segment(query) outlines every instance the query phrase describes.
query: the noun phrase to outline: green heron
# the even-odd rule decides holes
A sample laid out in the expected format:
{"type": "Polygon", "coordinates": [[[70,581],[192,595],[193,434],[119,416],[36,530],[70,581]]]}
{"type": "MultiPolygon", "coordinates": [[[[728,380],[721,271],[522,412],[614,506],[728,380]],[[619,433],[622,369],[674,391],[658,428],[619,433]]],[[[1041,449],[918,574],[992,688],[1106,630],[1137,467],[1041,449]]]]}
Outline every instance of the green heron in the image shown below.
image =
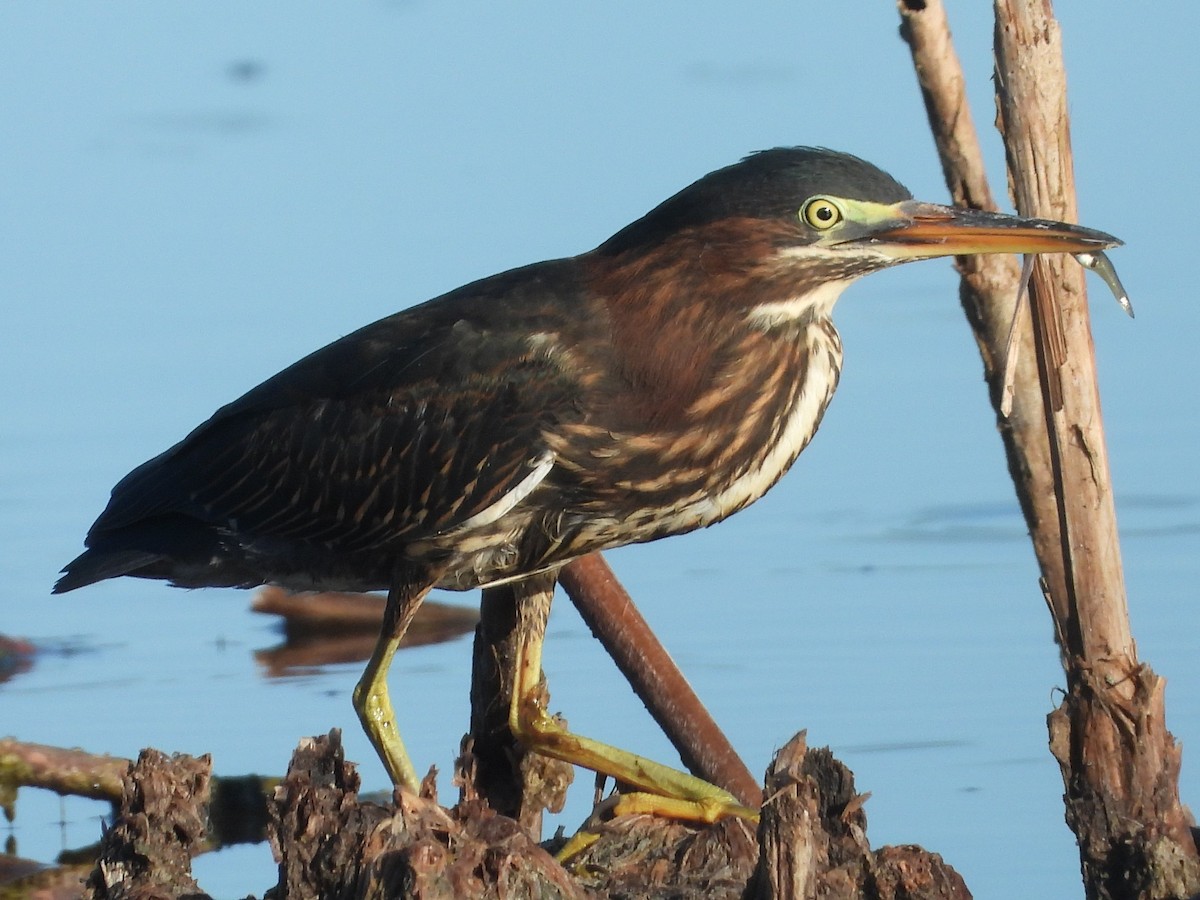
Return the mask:
{"type": "Polygon", "coordinates": [[[563,730],[531,698],[538,683],[545,626],[558,568],[585,553],[687,532],[718,522],[757,500],[785,473],[815,433],[839,380],[843,348],[830,316],[842,289],[861,276],[914,259],[981,253],[1096,252],[1120,242],[1107,234],[1072,225],[920,203],[892,177],[861,159],[823,149],[778,147],[706,175],[587,253],[503,272],[378,321],[316,351],[221,409],[180,442],[124,477],[54,589],[58,593],[117,576],[164,579],[183,587],[280,585],[295,589],[388,590],[382,634],[354,694],[355,709],[395,784],[412,789],[419,783],[399,736],[385,681],[391,658],[417,607],[432,587],[460,590],[511,582],[522,640],[509,719],[514,735],[530,749],[582,765],[711,816],[738,810],[731,795],[692,777],[563,730]]]}

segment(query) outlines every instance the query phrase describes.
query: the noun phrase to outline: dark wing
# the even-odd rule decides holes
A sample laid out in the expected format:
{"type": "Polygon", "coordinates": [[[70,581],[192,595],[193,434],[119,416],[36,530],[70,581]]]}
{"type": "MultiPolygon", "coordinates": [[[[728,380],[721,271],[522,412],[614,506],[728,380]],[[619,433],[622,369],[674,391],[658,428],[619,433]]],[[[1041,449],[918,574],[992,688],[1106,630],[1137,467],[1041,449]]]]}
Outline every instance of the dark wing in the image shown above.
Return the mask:
{"type": "MultiPolygon", "coordinates": [[[[68,566],[56,592],[122,574],[167,578],[182,584],[250,584],[292,576],[327,583],[364,566],[385,569],[407,543],[446,531],[490,506],[527,476],[546,449],[543,435],[559,422],[579,417],[578,387],[570,372],[534,348],[529,336],[545,330],[579,297],[569,259],[505,273],[372,324],[301,360],[221,410],[175,446],[134,470],[114,488],[110,503],[88,533],[87,552],[68,566]]],[[[376,573],[360,572],[364,581],[378,580],[376,573]]]]}

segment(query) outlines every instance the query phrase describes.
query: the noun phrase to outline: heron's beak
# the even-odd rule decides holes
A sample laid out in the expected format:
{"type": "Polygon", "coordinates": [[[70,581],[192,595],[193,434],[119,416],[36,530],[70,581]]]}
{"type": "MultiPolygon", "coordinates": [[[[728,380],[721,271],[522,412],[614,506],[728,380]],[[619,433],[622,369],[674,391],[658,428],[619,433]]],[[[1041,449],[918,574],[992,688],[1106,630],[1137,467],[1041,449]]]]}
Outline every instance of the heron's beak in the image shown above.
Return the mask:
{"type": "Polygon", "coordinates": [[[881,252],[898,259],[916,259],[946,256],[1000,253],[1080,253],[1100,251],[1122,244],[1121,240],[1104,232],[1055,221],[1020,217],[914,201],[904,201],[889,208],[891,215],[863,242],[875,245],[881,252]]]}

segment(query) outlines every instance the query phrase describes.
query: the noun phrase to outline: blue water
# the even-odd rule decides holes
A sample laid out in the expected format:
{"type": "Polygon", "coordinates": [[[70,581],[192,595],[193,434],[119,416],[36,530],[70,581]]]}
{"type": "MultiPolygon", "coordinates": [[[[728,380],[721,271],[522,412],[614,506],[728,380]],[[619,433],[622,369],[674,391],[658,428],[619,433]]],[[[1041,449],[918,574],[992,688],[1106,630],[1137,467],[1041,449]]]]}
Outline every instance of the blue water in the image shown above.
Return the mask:
{"type": "MultiPolygon", "coordinates": [[[[298,679],[266,680],[251,655],[279,637],[237,591],[187,592],[126,580],[51,599],[47,591],[119,478],[237,395],[303,354],[373,319],[498,269],[587,249],[689,181],[754,149],[785,143],[824,143],[877,161],[927,200],[946,198],[904,46],[889,7],[845,17],[834,4],[617,3],[593,10],[386,2],[159,5],[123,1],[62,11],[39,4],[0,5],[0,398],[0,629],[46,647],[34,670],[0,687],[0,734],[130,756],[144,746],[213,755],[219,773],[280,772],[299,737],[340,727],[370,789],[386,783],[348,704],[358,665],[335,666],[298,679]]],[[[816,442],[772,495],[726,524],[695,535],[613,553],[609,560],[755,772],[801,727],[855,770],[875,844],[919,842],[957,866],[977,896],[1083,896],[1044,724],[1062,681],[1048,620],[949,264],[935,261],[873,277],[849,290],[836,315],[847,349],[842,386],[816,442]]],[[[1082,220],[1128,241],[1113,257],[1139,311],[1130,323],[1093,280],[1095,334],[1134,629],[1142,657],[1168,679],[1168,722],[1187,750],[1200,739],[1200,672],[1194,662],[1200,539],[1194,337],[1200,325],[1192,267],[1195,127],[1172,101],[1198,78],[1192,44],[1200,8],[1177,0],[1155,18],[1130,8],[1064,10],[1082,220]]],[[[558,604],[545,660],[554,703],[579,731],[670,761],[672,753],[568,605],[558,604]]],[[[402,653],[390,681],[414,758],[447,772],[467,720],[468,640],[402,653]]],[[[101,805],[25,791],[12,830],[21,854],[40,859],[97,838],[101,805]]],[[[202,885],[219,897],[260,892],[275,879],[266,846],[230,850],[196,862],[202,885]]],[[[983,3],[954,18],[981,128],[990,121],[991,25],[983,3]]],[[[1190,754],[1184,752],[1184,799],[1200,791],[1190,754]]],[[[569,828],[586,813],[584,786],[562,819],[569,828]]],[[[995,185],[1004,184],[998,142],[987,134],[995,185]]]]}

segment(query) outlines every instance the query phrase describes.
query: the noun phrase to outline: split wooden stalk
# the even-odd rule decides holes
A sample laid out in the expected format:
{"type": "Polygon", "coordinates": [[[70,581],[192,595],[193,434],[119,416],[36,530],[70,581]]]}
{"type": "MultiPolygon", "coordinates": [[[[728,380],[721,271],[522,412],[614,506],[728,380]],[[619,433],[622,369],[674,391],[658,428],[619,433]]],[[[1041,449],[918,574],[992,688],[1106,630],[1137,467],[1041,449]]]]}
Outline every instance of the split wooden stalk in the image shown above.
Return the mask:
{"type": "MultiPolygon", "coordinates": [[[[1138,661],[1129,622],[1082,271],[1060,257],[1038,260],[1032,290],[1035,327],[1045,333],[1057,322],[1065,358],[1051,361],[1046,342],[1039,342],[1039,364],[1047,390],[1046,417],[1051,434],[1065,591],[1046,595],[1059,630],[1068,687],[1062,706],[1049,719],[1051,747],[1061,767],[1066,787],[1067,818],[1078,838],[1086,892],[1090,898],[1191,896],[1200,886],[1200,858],[1189,826],[1191,817],[1178,798],[1179,750],[1165,725],[1164,681],[1138,661]],[[1049,402],[1051,385],[1061,390],[1061,407],[1049,402]]],[[[996,0],[996,47],[999,120],[1018,208],[1026,214],[1074,220],[1076,211],[1061,34],[1047,0],[996,0]]]]}
{"type": "MultiPolygon", "coordinates": [[[[518,821],[530,838],[540,840],[544,810],[561,811],[574,771],[569,764],[526,750],[515,740],[508,723],[519,644],[523,640],[518,628],[515,594],[510,584],[483,589],[474,647],[471,687],[471,729],[464,743],[463,761],[468,761],[461,785],[463,799],[479,796],[495,811],[518,821]]],[[[540,686],[538,701],[545,705],[549,696],[544,679],[540,686]]]]}
{"type": "MultiPolygon", "coordinates": [[[[1187,810],[1179,803],[1177,783],[1180,754],[1165,726],[1162,679],[1138,662],[1129,624],[1082,271],[1072,260],[1060,256],[1040,259],[1034,272],[1032,330],[1024,336],[1012,415],[998,419],[1013,476],[1042,571],[1042,587],[1053,617],[1068,685],[1064,703],[1049,718],[1050,744],[1063,773],[1068,821],[1078,838],[1085,886],[1089,898],[1190,896],[1200,888],[1200,867],[1187,810]]],[[[996,0],[996,76],[1000,127],[1005,137],[1012,191],[1022,214],[1072,221],[1076,215],[1060,32],[1047,0],[996,0]]],[[[962,88],[962,76],[939,0],[901,0],[899,7],[951,191],[959,204],[991,206],[962,88]]],[[[1017,279],[988,281],[978,261],[961,261],[964,305],[979,343],[995,409],[1000,410],[1003,350],[1017,279]]]]}
{"type": "MultiPolygon", "coordinates": [[[[1082,658],[1124,698],[1134,693],[1128,677],[1137,663],[1130,627],[1100,405],[1083,268],[1062,254],[1037,258],[1030,293],[1036,333],[1047,337],[1036,342],[1040,381],[1046,391],[1042,409],[1049,430],[1054,493],[1046,498],[1045,518],[1058,519],[1059,547],[1046,549],[1061,573],[1062,588],[1047,593],[1068,658],[1082,658]]],[[[1002,0],[996,4],[996,55],[999,126],[1003,134],[1017,208],[1022,214],[1064,221],[1077,221],[1065,78],[1057,22],[1025,1],[1002,0]]]]}
{"type": "MultiPolygon", "coordinates": [[[[960,299],[976,340],[1009,467],[1045,579],[1054,594],[1062,589],[1061,561],[1055,557],[1060,543],[1057,515],[1053,507],[1053,483],[1045,418],[1041,412],[1041,391],[1031,331],[1018,333],[1019,353],[1013,384],[1014,404],[1011,416],[998,415],[1002,399],[1007,338],[1018,288],[1020,266],[1012,256],[985,255],[956,258],[955,264],[961,276],[960,299]]],[[[952,43],[944,8],[939,0],[899,0],[903,37],[908,42],[949,192],[955,205],[991,211],[998,208],[989,187],[978,137],[966,96],[963,72],[952,43]]]]}

